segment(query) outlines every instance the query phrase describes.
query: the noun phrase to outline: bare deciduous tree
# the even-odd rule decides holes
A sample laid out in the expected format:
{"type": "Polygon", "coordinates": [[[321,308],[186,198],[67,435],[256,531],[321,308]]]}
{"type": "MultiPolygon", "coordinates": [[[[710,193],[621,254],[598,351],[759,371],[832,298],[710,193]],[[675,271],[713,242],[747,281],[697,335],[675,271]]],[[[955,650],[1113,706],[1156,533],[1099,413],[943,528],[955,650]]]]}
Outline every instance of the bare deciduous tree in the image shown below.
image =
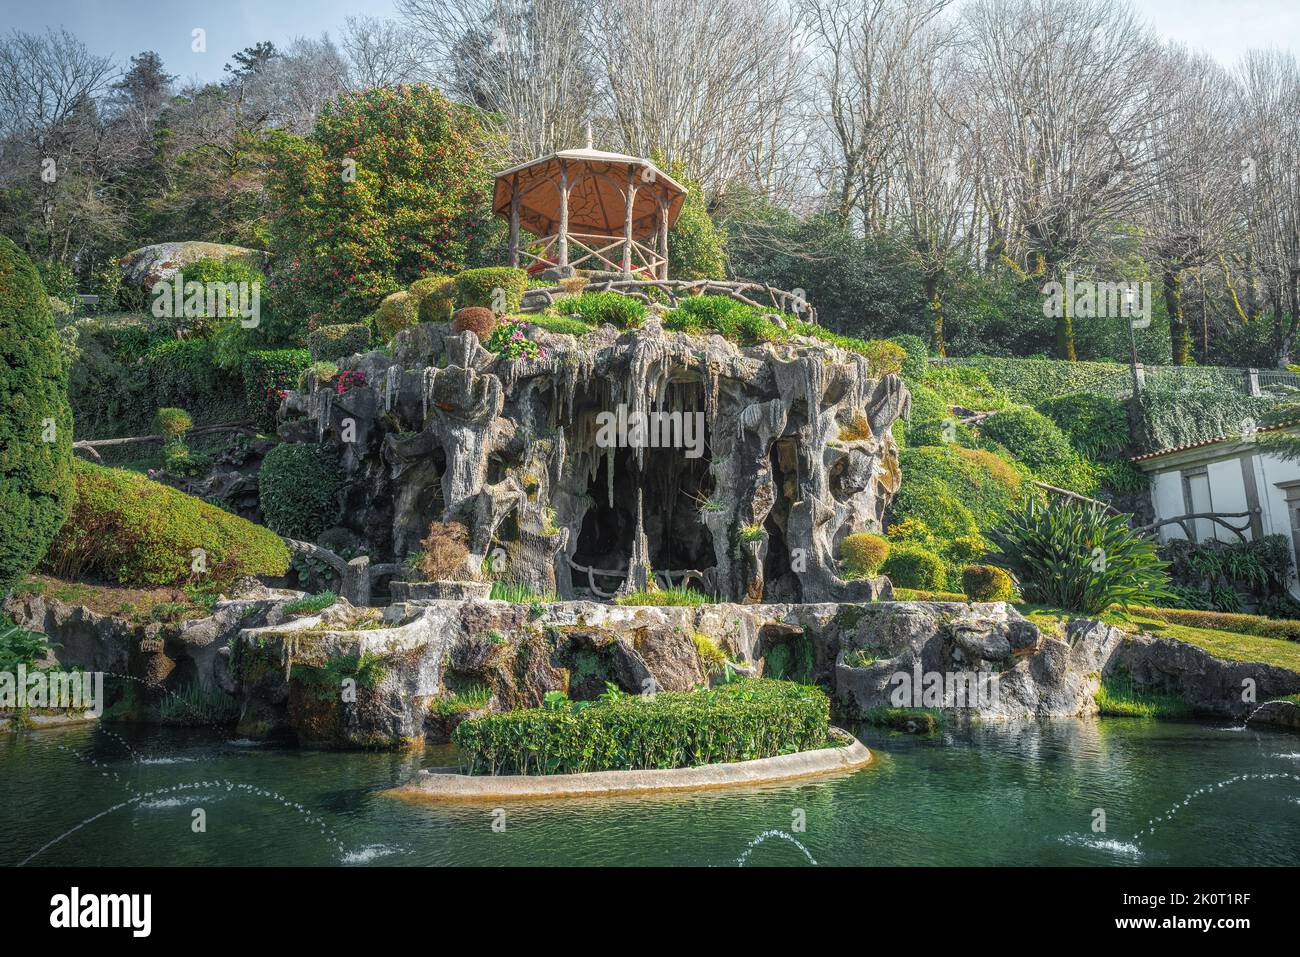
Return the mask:
{"type": "MultiPolygon", "coordinates": [[[[1088,248],[1105,226],[1138,208],[1151,186],[1150,126],[1169,109],[1169,76],[1154,35],[1130,8],[1112,0],[976,0],[963,8],[965,81],[981,110],[982,148],[1008,199],[1026,273],[1055,279],[1088,248]]],[[[1060,358],[1075,359],[1073,326],[1068,307],[1057,321],[1057,346],[1060,358]]]]}
{"type": "Polygon", "coordinates": [[[345,27],[340,44],[349,61],[352,86],[363,89],[415,82],[427,79],[428,71],[420,44],[412,31],[395,19],[381,19],[370,16],[348,16],[345,21],[345,27]]]}
{"type": "Polygon", "coordinates": [[[433,71],[453,94],[493,114],[505,135],[508,160],[517,161],[580,145],[592,112],[597,91],[587,29],[592,19],[589,6],[573,0],[399,0],[398,7],[428,48],[433,71]]]}

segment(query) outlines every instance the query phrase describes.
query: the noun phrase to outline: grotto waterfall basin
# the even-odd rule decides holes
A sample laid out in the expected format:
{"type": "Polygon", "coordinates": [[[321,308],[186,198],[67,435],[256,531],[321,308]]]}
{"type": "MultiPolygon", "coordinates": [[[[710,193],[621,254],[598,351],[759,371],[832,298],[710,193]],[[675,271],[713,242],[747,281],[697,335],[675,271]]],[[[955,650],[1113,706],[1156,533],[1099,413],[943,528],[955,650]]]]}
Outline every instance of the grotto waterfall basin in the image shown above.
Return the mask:
{"type": "Polygon", "coordinates": [[[468,775],[423,769],[414,780],[388,793],[408,799],[442,801],[486,801],[575,797],[597,797],[761,785],[860,769],[872,761],[871,751],[848,732],[833,727],[832,732],[839,746],[740,762],[661,770],[619,770],[557,775],[468,775]]]}
{"type": "Polygon", "coordinates": [[[1293,866],[1300,864],[1300,783],[1282,775],[1300,775],[1300,742],[1291,731],[1241,726],[1242,721],[1161,722],[1132,719],[1055,719],[951,726],[928,739],[855,728],[875,759],[861,771],[760,786],[607,798],[505,802],[495,805],[395,800],[383,793],[413,778],[419,769],[456,763],[451,749],[430,747],[424,753],[311,751],[260,745],[228,734],[119,723],[0,734],[0,866],[105,865],[493,866],[506,865],[882,865],[1293,866]],[[193,834],[191,814],[200,807],[207,812],[207,834],[193,834]],[[1098,807],[1106,812],[1105,833],[1091,831],[1098,807]]]}

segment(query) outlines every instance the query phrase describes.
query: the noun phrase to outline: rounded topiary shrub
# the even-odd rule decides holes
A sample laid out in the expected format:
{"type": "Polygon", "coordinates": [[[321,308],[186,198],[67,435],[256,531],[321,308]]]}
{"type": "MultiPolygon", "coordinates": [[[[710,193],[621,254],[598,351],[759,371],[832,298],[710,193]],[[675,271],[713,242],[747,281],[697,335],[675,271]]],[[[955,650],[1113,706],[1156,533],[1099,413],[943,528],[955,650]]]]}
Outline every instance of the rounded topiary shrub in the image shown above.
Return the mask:
{"type": "Polygon", "coordinates": [[[456,278],[431,276],[419,279],[409,287],[409,292],[418,300],[418,314],[420,322],[438,322],[449,321],[455,308],[456,278]]]}
{"type": "Polygon", "coordinates": [[[890,543],[880,535],[868,533],[858,533],[847,536],[840,544],[839,549],[840,556],[846,575],[855,578],[869,577],[877,574],[888,556],[890,549],[890,543]]]}
{"type": "Polygon", "coordinates": [[[67,374],[46,293],[34,266],[12,241],[0,236],[0,393],[0,594],[36,566],[67,515],[72,495],[72,417],[67,397],[67,374]]]}
{"type": "Polygon", "coordinates": [[[492,267],[466,270],[455,276],[455,300],[461,307],[484,307],[498,313],[511,313],[519,311],[528,283],[528,275],[525,270],[511,267],[492,267]]]}
{"type": "Polygon", "coordinates": [[[489,309],[481,307],[466,307],[456,311],[452,325],[452,334],[459,334],[465,331],[472,331],[482,343],[486,343],[497,326],[498,321],[496,315],[489,309]]]}
{"type": "Polygon", "coordinates": [[[189,582],[224,584],[242,575],[282,576],[288,571],[290,556],[286,544],[270,530],[137,473],[75,461],[75,496],[68,519],[49,549],[45,564],[59,577],[76,577],[90,572],[132,587],[171,585],[189,582]]]}
{"type": "Polygon", "coordinates": [[[167,440],[172,441],[182,438],[192,427],[192,418],[184,409],[168,407],[158,409],[156,414],[154,424],[159,434],[167,440]]]}
{"type": "Polygon", "coordinates": [[[326,529],[336,524],[340,508],[336,498],[342,479],[338,463],[319,446],[302,443],[282,443],[269,451],[263,460],[259,474],[259,502],[266,525],[280,535],[311,542],[326,529]]]}
{"type": "Polygon", "coordinates": [[[374,315],[375,328],[383,341],[391,340],[397,333],[418,323],[419,319],[419,302],[410,292],[403,290],[389,295],[382,300],[374,315]]]}
{"type": "Polygon", "coordinates": [[[1013,592],[1013,582],[1007,572],[995,566],[979,564],[965,566],[962,573],[962,582],[963,592],[971,601],[982,602],[1007,601],[1011,599],[1013,592]]]}
{"type": "Polygon", "coordinates": [[[945,582],[945,571],[943,562],[935,553],[919,545],[903,543],[893,546],[881,568],[881,572],[889,577],[894,586],[922,590],[940,590],[945,582]]]}
{"type": "Polygon", "coordinates": [[[370,329],[365,323],[323,325],[308,333],[306,341],[309,353],[314,361],[325,361],[329,362],[366,351],[370,343],[370,329]]]}

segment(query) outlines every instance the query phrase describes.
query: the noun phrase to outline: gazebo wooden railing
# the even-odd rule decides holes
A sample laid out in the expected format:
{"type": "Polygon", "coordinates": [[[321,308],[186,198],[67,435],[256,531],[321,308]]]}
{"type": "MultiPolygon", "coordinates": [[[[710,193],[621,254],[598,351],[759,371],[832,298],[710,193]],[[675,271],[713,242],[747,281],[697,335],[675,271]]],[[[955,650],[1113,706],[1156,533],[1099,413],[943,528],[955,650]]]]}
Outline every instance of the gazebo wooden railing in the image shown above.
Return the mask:
{"type": "Polygon", "coordinates": [[[529,270],[553,267],[566,272],[580,265],[627,276],[641,275],[666,280],[668,267],[668,232],[680,213],[688,190],[648,159],[593,149],[589,131],[586,149],[561,150],[544,157],[514,166],[495,175],[493,212],[509,221],[509,264],[517,267],[527,261],[529,270]],[[524,242],[524,231],[538,238],[530,243],[524,242]]]}
{"type": "Polygon", "coordinates": [[[629,241],[623,236],[570,232],[567,236],[567,245],[562,254],[559,234],[544,237],[534,243],[532,249],[521,247],[511,252],[511,265],[518,265],[524,259],[543,267],[566,266],[591,270],[605,270],[627,274],[661,278],[667,275],[667,254],[655,250],[634,239],[629,241]],[[572,247],[576,247],[582,253],[575,258],[572,247]],[[618,258],[610,258],[615,253],[618,258]]]}

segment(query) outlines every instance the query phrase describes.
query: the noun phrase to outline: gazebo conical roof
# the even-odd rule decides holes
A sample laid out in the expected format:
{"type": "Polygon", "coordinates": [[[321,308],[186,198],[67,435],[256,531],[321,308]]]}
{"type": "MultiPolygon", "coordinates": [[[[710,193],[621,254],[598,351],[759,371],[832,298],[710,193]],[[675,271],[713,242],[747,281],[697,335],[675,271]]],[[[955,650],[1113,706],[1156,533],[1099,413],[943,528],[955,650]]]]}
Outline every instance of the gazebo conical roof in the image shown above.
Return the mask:
{"type": "Polygon", "coordinates": [[[669,227],[677,220],[688,190],[646,159],[588,148],[565,150],[496,173],[493,206],[494,213],[509,218],[513,194],[519,193],[519,224],[535,236],[549,236],[559,229],[562,204],[560,183],[562,170],[567,173],[570,185],[568,229],[572,232],[608,235],[621,234],[625,227],[625,193],[629,169],[635,175],[636,188],[632,218],[634,235],[652,235],[658,227],[661,200],[666,206],[669,227]]]}

